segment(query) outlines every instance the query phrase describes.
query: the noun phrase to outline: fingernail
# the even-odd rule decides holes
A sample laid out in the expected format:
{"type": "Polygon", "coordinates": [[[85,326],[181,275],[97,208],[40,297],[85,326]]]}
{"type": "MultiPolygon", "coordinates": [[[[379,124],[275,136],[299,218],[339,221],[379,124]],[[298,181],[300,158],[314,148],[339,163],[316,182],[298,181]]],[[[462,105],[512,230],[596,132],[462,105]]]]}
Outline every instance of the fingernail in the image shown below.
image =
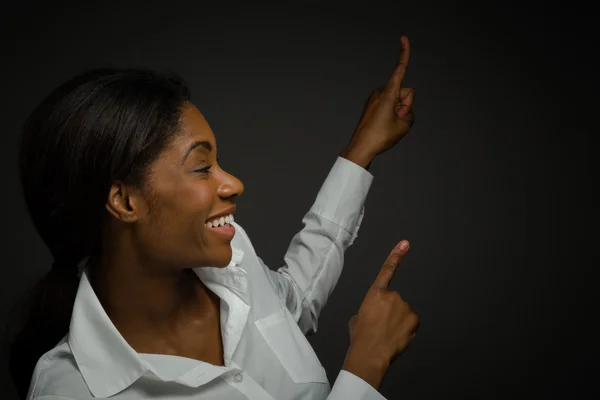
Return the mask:
{"type": "Polygon", "coordinates": [[[402,241],[400,244],[399,249],[403,252],[407,251],[409,247],[409,242],[407,241],[402,241]]]}

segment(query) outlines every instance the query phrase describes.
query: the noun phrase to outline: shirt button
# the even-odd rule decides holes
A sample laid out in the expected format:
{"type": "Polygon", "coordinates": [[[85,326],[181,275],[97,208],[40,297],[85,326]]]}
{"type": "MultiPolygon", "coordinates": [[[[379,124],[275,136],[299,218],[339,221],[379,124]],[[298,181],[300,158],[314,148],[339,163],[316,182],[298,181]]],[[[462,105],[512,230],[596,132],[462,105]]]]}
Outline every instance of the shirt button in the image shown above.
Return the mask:
{"type": "Polygon", "coordinates": [[[234,378],[235,382],[239,382],[238,383],[242,381],[243,379],[242,375],[240,373],[236,373],[238,374],[235,374],[234,378]]]}

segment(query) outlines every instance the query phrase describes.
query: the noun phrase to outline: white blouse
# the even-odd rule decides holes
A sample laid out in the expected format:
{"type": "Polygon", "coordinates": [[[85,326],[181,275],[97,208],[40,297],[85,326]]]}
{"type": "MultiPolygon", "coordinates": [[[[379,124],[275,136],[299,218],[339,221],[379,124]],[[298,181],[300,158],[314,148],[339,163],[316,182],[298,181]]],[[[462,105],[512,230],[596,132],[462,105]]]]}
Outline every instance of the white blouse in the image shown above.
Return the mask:
{"type": "Polygon", "coordinates": [[[285,265],[275,271],[267,267],[257,255],[246,232],[235,222],[236,233],[232,241],[232,258],[227,268],[201,267],[193,269],[209,289],[220,297],[220,315],[225,367],[183,357],[137,353],[122,337],[105,312],[91,286],[85,268],[82,273],[73,311],[69,334],[55,347],[40,358],[33,373],[28,399],[49,400],[83,400],[99,398],[124,399],[175,399],[282,400],[286,399],[371,400],[386,400],[374,387],[347,371],[341,370],[333,386],[329,384],[326,373],[305,335],[316,331],[320,313],[337,283],[343,267],[344,251],[354,242],[364,214],[364,203],[373,178],[370,172],[339,156],[321,188],[313,205],[303,219],[304,227],[294,236],[284,257],[285,265]]]}

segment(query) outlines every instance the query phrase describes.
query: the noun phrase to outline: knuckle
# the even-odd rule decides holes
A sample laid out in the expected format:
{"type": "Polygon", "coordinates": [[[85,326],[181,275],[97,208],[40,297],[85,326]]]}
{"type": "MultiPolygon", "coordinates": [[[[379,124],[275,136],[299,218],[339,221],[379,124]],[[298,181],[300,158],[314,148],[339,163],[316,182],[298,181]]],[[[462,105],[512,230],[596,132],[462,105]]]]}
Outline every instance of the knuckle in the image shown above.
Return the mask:
{"type": "Polygon", "coordinates": [[[391,293],[390,297],[392,301],[394,301],[398,303],[403,303],[403,300],[399,292],[397,291],[393,291],[389,292],[391,293]]]}
{"type": "Polygon", "coordinates": [[[391,260],[387,260],[382,266],[383,271],[392,272],[395,270],[395,265],[391,260]]]}
{"type": "Polygon", "coordinates": [[[348,323],[348,324],[351,329],[354,325],[356,321],[357,316],[355,315],[353,315],[350,319],[348,323]]]}
{"type": "Polygon", "coordinates": [[[395,272],[397,265],[398,264],[391,259],[388,259],[383,263],[382,268],[386,273],[390,273],[390,274],[395,272]]]}
{"type": "Polygon", "coordinates": [[[395,249],[390,253],[390,254],[388,258],[387,263],[394,264],[392,265],[397,265],[400,261],[402,254],[399,250],[395,249]]]}
{"type": "Polygon", "coordinates": [[[403,299],[401,299],[402,304],[402,308],[406,315],[409,315],[413,313],[413,310],[411,306],[408,302],[403,299]]]}
{"type": "Polygon", "coordinates": [[[409,316],[411,325],[414,327],[418,326],[420,321],[420,319],[418,315],[414,312],[411,312],[409,316]]]}

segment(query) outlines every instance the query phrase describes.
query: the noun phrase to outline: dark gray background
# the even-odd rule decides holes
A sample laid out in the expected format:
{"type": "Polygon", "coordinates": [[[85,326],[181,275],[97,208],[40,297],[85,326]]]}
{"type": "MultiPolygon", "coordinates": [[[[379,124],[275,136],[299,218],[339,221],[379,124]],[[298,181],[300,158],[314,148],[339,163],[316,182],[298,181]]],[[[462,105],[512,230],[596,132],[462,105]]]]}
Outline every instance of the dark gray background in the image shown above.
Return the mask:
{"type": "MultiPolygon", "coordinates": [[[[221,9],[201,2],[54,2],[7,4],[2,12],[2,133],[3,224],[0,320],[10,326],[9,311],[20,294],[50,267],[50,254],[36,234],[24,208],[17,181],[16,148],[18,132],[25,118],[49,91],[83,69],[107,65],[167,68],[182,74],[192,86],[195,103],[206,116],[217,137],[221,164],[242,179],[247,190],[238,203],[237,221],[246,228],[259,254],[272,269],[280,267],[288,244],[338,154],[352,134],[369,91],[385,83],[398,55],[400,33],[405,32],[412,42],[412,57],[404,86],[416,88],[415,125],[407,137],[373,163],[371,171],[375,176],[358,239],[348,251],[343,274],[321,316],[318,332],[309,338],[334,384],[349,343],[347,321],[357,310],[367,289],[393,245],[405,237],[413,244],[391,286],[408,300],[422,319],[418,337],[389,370],[380,391],[389,399],[492,398],[581,398],[593,385],[588,379],[598,347],[591,342],[595,313],[590,305],[595,292],[584,284],[590,281],[592,234],[587,230],[596,211],[592,209],[590,160],[591,150],[591,80],[594,52],[586,10],[553,9],[532,3],[516,8],[490,5],[460,9],[446,3],[399,2],[395,4],[339,3],[328,12],[323,5],[297,4],[288,11],[253,5],[243,9],[231,3],[221,9]]],[[[0,384],[1,399],[15,398],[3,368],[0,384]]]]}

